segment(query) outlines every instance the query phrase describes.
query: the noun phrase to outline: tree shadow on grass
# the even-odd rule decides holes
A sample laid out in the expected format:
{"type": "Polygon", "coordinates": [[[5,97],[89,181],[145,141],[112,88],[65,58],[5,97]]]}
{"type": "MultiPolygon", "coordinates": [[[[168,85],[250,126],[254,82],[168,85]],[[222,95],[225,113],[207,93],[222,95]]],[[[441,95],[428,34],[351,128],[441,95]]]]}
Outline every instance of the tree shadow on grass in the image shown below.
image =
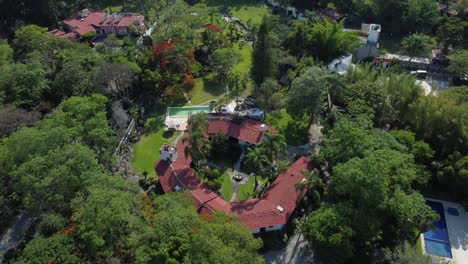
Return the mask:
{"type": "Polygon", "coordinates": [[[149,134],[154,133],[162,129],[163,125],[163,116],[158,116],[156,117],[152,117],[147,119],[145,123],[145,134],[149,134]]]}
{"type": "Polygon", "coordinates": [[[204,90],[205,92],[210,94],[215,97],[217,97],[223,94],[225,90],[223,86],[224,85],[220,83],[215,81],[204,81],[204,90]]]}
{"type": "Polygon", "coordinates": [[[174,135],[174,131],[165,131],[162,136],[164,137],[162,138],[168,139],[173,137],[174,135]]]}

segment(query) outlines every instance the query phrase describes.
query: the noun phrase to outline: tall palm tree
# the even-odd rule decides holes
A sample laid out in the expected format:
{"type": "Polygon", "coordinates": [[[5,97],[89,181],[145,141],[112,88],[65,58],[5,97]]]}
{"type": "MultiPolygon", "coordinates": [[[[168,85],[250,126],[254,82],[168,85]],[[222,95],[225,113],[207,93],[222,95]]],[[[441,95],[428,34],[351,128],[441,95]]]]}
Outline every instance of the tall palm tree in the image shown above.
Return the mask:
{"type": "Polygon", "coordinates": [[[260,175],[264,175],[265,171],[265,165],[267,165],[269,161],[264,152],[262,148],[253,148],[255,149],[250,149],[243,159],[245,165],[253,169],[254,170],[255,179],[255,183],[254,190],[256,190],[258,185],[257,176],[260,175]]]}
{"type": "Polygon", "coordinates": [[[209,154],[211,149],[211,144],[208,138],[199,130],[192,130],[188,136],[182,139],[185,146],[184,151],[185,157],[191,156],[196,168],[199,168],[201,164],[206,158],[209,154]]]}
{"type": "Polygon", "coordinates": [[[322,180],[319,176],[319,173],[317,169],[315,169],[309,172],[305,170],[302,171],[302,173],[305,177],[304,180],[296,184],[296,186],[295,186],[297,190],[308,190],[320,188],[324,185],[323,184],[322,180]]]}
{"type": "Polygon", "coordinates": [[[206,134],[208,131],[209,124],[207,116],[205,113],[198,113],[200,114],[191,115],[189,119],[188,120],[188,127],[190,132],[195,131],[199,131],[206,134]]]}
{"type": "Polygon", "coordinates": [[[209,154],[211,150],[211,143],[207,137],[208,129],[209,124],[208,123],[207,114],[198,114],[190,116],[188,122],[189,132],[188,136],[183,138],[182,141],[185,144],[184,153],[187,158],[190,153],[192,160],[198,169],[202,161],[204,161],[209,154]]]}
{"type": "Polygon", "coordinates": [[[270,132],[266,132],[265,137],[265,139],[259,147],[263,149],[270,163],[272,164],[278,161],[287,151],[287,146],[284,135],[278,133],[274,134],[270,132]]]}

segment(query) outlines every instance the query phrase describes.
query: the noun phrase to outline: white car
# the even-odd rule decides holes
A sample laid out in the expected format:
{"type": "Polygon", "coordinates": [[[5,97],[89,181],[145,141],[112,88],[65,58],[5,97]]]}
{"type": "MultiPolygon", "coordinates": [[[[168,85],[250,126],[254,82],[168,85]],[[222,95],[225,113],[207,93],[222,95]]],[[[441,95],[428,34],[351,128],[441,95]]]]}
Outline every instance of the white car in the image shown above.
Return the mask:
{"type": "Polygon", "coordinates": [[[419,79],[426,79],[428,74],[426,70],[418,70],[414,71],[411,71],[410,74],[413,75],[417,75],[415,76],[419,79]]]}

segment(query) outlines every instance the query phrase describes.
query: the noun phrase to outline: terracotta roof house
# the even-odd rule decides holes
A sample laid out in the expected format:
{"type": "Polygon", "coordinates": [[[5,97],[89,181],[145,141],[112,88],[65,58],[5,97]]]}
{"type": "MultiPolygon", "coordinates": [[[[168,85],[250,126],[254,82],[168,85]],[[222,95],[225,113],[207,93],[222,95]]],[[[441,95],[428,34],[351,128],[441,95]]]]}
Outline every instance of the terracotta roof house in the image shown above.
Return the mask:
{"type": "Polygon", "coordinates": [[[91,32],[95,32],[97,35],[104,36],[108,34],[114,34],[122,36],[129,34],[128,28],[133,25],[142,30],[144,30],[144,17],[142,14],[120,13],[114,13],[110,14],[103,11],[93,11],[86,9],[78,12],[75,16],[63,21],[65,32],[56,29],[49,32],[50,34],[64,38],[69,38],[71,35],[66,34],[74,34],[74,36],[80,37],[91,32]]]}
{"type": "MultiPolygon", "coordinates": [[[[235,215],[241,223],[250,229],[253,233],[257,233],[282,229],[293,213],[297,203],[302,197],[304,193],[296,190],[295,186],[304,179],[303,170],[313,170],[313,164],[311,160],[305,157],[301,157],[288,168],[285,172],[281,173],[267,189],[262,197],[250,199],[238,202],[228,202],[206,187],[202,183],[193,172],[190,167],[191,157],[184,156],[184,145],[180,139],[174,148],[166,145],[161,147],[161,157],[156,163],[154,168],[159,178],[159,183],[164,193],[187,189],[191,194],[194,202],[199,212],[211,212],[216,211],[235,215]]],[[[261,142],[266,127],[261,127],[261,123],[257,121],[246,119],[240,122],[223,118],[215,120],[209,120],[209,133],[223,132],[227,135],[255,145],[261,142]]]]}

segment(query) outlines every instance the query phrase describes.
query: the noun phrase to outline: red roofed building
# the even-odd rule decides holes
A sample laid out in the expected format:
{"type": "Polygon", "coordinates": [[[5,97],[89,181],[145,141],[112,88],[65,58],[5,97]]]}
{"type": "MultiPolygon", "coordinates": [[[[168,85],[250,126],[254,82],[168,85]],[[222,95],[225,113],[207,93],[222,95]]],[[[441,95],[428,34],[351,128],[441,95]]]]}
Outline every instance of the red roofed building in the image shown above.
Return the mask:
{"type": "Polygon", "coordinates": [[[221,115],[208,114],[209,124],[208,134],[213,134],[221,132],[227,136],[238,139],[241,145],[246,143],[254,145],[260,144],[263,139],[263,136],[266,131],[270,130],[270,127],[266,125],[259,121],[251,119],[243,118],[225,114],[221,115]]]}
{"type": "MultiPolygon", "coordinates": [[[[285,172],[281,173],[271,185],[267,188],[263,197],[250,199],[244,201],[229,203],[203,185],[190,168],[191,158],[184,155],[183,151],[172,152],[175,156],[158,160],[154,168],[159,178],[159,184],[164,192],[170,192],[182,189],[189,189],[198,212],[216,211],[235,215],[243,225],[251,229],[252,233],[256,233],[282,229],[295,210],[297,202],[302,198],[303,194],[294,187],[304,179],[303,170],[312,170],[313,165],[310,159],[302,157],[292,164],[285,172]]],[[[213,120],[209,120],[209,133],[222,132],[229,136],[234,137],[251,144],[257,144],[261,142],[263,133],[259,126],[260,122],[247,119],[236,123],[231,120],[220,118],[213,120]]],[[[184,145],[180,139],[174,149],[184,150],[184,145]]],[[[165,151],[163,146],[160,151],[165,151]]],[[[164,153],[163,157],[169,157],[164,153]]]]}
{"type": "MultiPolygon", "coordinates": [[[[98,35],[104,36],[108,34],[125,35],[129,34],[128,28],[133,25],[142,30],[144,30],[144,17],[142,14],[116,13],[109,14],[103,11],[91,11],[87,9],[77,12],[77,15],[63,21],[65,30],[70,34],[73,33],[80,37],[91,32],[95,32],[98,35]]],[[[60,37],[66,37],[63,31],[53,30],[48,33],[60,37]]]]}

